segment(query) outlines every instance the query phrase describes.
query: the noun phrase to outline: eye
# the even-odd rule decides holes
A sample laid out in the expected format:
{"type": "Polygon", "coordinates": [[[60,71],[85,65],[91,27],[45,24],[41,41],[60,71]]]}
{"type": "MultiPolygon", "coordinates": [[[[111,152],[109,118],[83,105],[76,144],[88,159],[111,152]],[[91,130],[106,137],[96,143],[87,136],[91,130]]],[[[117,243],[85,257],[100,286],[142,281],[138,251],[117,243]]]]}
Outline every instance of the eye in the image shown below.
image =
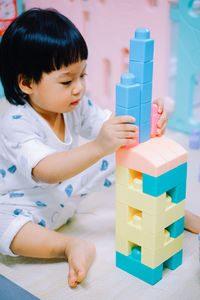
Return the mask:
{"type": "Polygon", "coordinates": [[[65,82],[61,82],[62,85],[70,85],[72,81],[67,81],[65,82]]]}
{"type": "Polygon", "coordinates": [[[84,72],[81,76],[81,78],[83,78],[88,75],[85,73],[84,72]]]}

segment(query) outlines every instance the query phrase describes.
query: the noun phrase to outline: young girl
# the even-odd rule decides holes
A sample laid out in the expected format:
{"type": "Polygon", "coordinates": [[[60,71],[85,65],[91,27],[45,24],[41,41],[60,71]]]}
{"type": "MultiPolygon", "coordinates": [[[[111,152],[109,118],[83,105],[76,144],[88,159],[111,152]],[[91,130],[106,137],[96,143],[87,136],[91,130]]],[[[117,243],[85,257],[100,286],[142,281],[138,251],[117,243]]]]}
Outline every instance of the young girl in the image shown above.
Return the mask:
{"type": "MultiPolygon", "coordinates": [[[[107,110],[102,110],[90,100],[84,96],[85,86],[86,65],[88,54],[86,43],[77,28],[64,16],[53,10],[32,9],[19,16],[9,27],[3,36],[0,47],[0,74],[6,97],[10,105],[0,124],[0,253],[7,255],[16,256],[20,255],[29,257],[44,258],[62,257],[67,259],[69,264],[68,282],[71,287],[75,287],[84,279],[95,256],[95,246],[89,242],[53,231],[63,225],[75,212],[77,200],[96,186],[110,186],[112,182],[109,176],[113,174],[115,167],[113,153],[120,147],[132,143],[137,136],[137,127],[133,124],[134,118],[127,116],[114,116],[107,110]],[[88,143],[78,146],[78,135],[90,139],[88,143]]],[[[167,118],[161,104],[157,101],[162,115],[158,122],[159,134],[163,133],[166,126],[167,118]]]]}

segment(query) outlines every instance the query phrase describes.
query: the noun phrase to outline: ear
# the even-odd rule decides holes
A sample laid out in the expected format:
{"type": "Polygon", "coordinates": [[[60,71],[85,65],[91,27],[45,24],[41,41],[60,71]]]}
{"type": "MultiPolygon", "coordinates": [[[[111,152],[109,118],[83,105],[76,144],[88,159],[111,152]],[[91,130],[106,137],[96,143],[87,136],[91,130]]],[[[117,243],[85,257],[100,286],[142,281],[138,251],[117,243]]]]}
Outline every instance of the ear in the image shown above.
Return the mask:
{"type": "Polygon", "coordinates": [[[33,91],[33,84],[32,80],[27,79],[23,74],[19,74],[21,75],[18,75],[18,83],[19,87],[23,93],[28,94],[26,95],[31,95],[33,91]]]}

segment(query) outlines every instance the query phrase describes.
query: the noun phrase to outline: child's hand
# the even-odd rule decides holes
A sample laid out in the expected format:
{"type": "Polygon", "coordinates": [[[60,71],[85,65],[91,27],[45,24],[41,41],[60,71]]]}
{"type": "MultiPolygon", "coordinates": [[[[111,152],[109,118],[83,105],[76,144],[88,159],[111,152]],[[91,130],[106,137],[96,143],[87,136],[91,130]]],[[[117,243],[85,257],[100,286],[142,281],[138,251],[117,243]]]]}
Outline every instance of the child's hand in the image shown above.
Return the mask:
{"type": "Polygon", "coordinates": [[[160,98],[156,99],[152,102],[158,105],[158,112],[160,115],[160,117],[157,123],[157,128],[158,126],[157,132],[157,136],[162,136],[160,135],[164,134],[165,130],[167,125],[168,119],[167,113],[164,107],[163,100],[160,98]]]}
{"type": "Polygon", "coordinates": [[[130,116],[114,116],[112,115],[103,125],[95,141],[98,148],[103,155],[107,155],[112,153],[116,151],[119,147],[127,145],[133,144],[136,139],[138,136],[138,130],[137,126],[133,124],[128,124],[135,122],[134,118],[130,116]]]}

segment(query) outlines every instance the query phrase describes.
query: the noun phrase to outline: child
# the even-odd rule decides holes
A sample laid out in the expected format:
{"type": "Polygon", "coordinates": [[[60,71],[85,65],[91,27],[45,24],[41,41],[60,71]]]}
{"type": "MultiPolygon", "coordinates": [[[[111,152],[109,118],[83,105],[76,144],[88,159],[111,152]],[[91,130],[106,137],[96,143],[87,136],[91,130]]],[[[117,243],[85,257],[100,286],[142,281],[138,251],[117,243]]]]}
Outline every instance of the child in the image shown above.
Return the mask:
{"type": "MultiPolygon", "coordinates": [[[[127,116],[114,116],[107,110],[102,110],[91,101],[84,96],[85,90],[86,63],[88,55],[86,43],[77,28],[64,16],[53,10],[31,9],[20,16],[10,25],[3,36],[0,47],[0,74],[6,97],[10,103],[7,111],[0,123],[0,214],[0,253],[15,256],[19,255],[38,258],[49,258],[62,257],[67,259],[69,264],[68,282],[71,287],[75,287],[84,279],[95,256],[95,246],[89,242],[53,231],[63,225],[74,213],[78,199],[96,186],[103,185],[108,186],[112,183],[109,177],[114,171],[115,166],[113,153],[121,146],[130,144],[137,136],[137,127],[133,124],[134,118],[127,116]],[[78,146],[78,135],[90,139],[88,143],[78,146]]],[[[167,122],[166,114],[161,103],[157,101],[162,114],[158,123],[159,135],[163,133],[167,122]]]]}

